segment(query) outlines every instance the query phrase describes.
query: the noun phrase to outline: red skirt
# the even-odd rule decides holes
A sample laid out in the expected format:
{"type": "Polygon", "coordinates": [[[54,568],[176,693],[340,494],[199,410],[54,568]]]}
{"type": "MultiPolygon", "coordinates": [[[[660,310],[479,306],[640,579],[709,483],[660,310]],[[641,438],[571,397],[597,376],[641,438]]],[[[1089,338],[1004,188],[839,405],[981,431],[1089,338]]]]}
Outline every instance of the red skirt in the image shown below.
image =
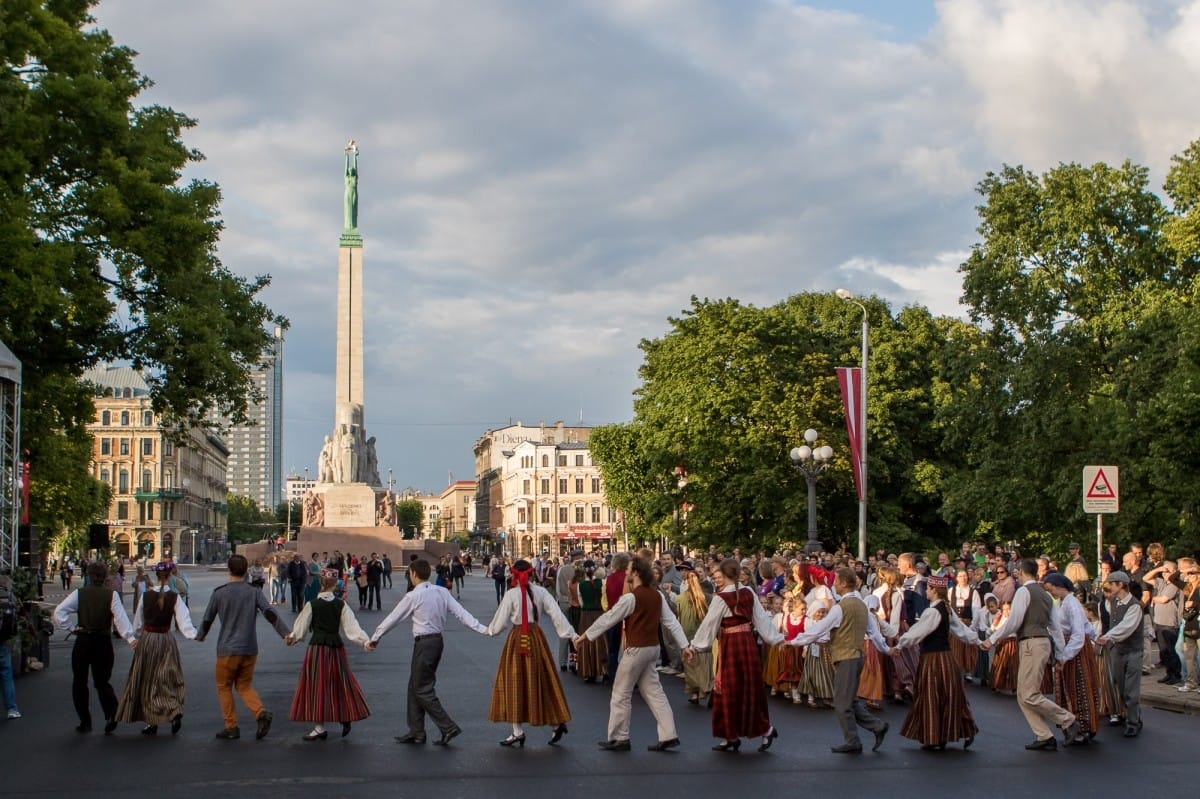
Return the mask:
{"type": "Polygon", "coordinates": [[[804,670],[804,648],[785,644],[779,645],[779,670],[777,676],[776,687],[785,690],[798,687],[803,678],[804,670]]]}
{"type": "Polygon", "coordinates": [[[978,731],[965,696],[961,668],[949,650],[922,654],[913,691],[913,702],[900,733],[904,737],[918,741],[924,745],[941,745],[962,739],[973,738],[978,731]]]}
{"type": "Polygon", "coordinates": [[[308,645],[290,712],[290,720],[319,723],[328,722],[356,722],[367,718],[370,713],[361,690],[350,668],[345,648],[316,645],[308,645]]]}
{"type": "Polygon", "coordinates": [[[881,703],[883,696],[885,677],[882,659],[878,650],[870,640],[865,640],[864,645],[864,655],[863,666],[857,691],[857,695],[865,701],[875,703],[881,703]]]}
{"type": "Polygon", "coordinates": [[[1095,736],[1099,729],[1100,677],[1095,648],[1090,640],[1085,639],[1083,647],[1075,657],[1064,663],[1061,680],[1056,680],[1055,691],[1056,703],[1072,712],[1076,717],[1082,731],[1095,736]]]}
{"type": "Polygon", "coordinates": [[[560,679],[545,636],[540,627],[530,624],[527,651],[521,649],[521,627],[512,627],[503,648],[494,683],[489,712],[489,720],[494,722],[527,723],[534,726],[557,725],[569,721],[571,717],[560,679]]]}
{"type": "Polygon", "coordinates": [[[1018,662],[1018,654],[1017,639],[1013,637],[1007,637],[994,648],[989,675],[989,685],[993,691],[1015,693],[1017,681],[1018,662]]]}
{"type": "Polygon", "coordinates": [[[747,630],[742,632],[720,632],[716,683],[713,694],[712,733],[714,737],[729,740],[745,737],[761,737],[768,732],[770,725],[758,646],[751,631],[747,630]]]}

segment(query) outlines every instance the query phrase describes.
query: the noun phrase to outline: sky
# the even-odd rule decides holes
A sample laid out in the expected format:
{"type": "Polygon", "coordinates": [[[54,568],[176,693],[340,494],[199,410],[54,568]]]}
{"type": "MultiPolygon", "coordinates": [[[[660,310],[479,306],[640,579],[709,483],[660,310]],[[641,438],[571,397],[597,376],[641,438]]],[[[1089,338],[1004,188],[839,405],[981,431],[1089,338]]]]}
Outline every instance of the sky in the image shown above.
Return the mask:
{"type": "Polygon", "coordinates": [[[322,0],[103,0],[94,12],[98,25],[138,53],[137,67],[156,83],[142,97],[197,119],[184,140],[207,156],[188,175],[218,182],[223,190],[221,260],[237,274],[273,276],[264,301],[291,321],[284,360],[284,472],[314,471],[323,436],[332,431],[337,248],[342,225],[343,146],[352,137],[360,143],[359,228],[364,238],[366,429],[376,438],[380,471],[391,469],[398,488],[440,491],[450,480],[473,478],[472,444],[485,432],[516,421],[597,425],[630,420],[643,339],[660,337],[694,296],[769,306],[802,291],[850,291],[960,316],[958,267],[976,240],[976,183],[1006,162],[1042,172],[1062,162],[1145,163],[1159,187],[1172,157],[1200,135],[1200,0],[822,0],[807,3],[778,0],[367,0],[333,3],[322,0]]]}

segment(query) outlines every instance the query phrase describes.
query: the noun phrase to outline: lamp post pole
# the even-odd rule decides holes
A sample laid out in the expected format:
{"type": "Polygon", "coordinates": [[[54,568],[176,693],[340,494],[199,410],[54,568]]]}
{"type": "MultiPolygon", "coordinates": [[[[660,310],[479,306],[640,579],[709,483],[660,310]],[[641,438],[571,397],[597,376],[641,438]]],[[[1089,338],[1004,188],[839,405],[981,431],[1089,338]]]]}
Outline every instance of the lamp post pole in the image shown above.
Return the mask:
{"type": "Polygon", "coordinates": [[[867,556],[867,500],[868,478],[867,456],[868,444],[867,426],[869,321],[867,309],[864,304],[855,299],[853,294],[845,289],[838,289],[835,294],[840,298],[854,304],[862,310],[861,341],[861,367],[860,371],[861,391],[861,400],[859,410],[858,430],[860,442],[860,477],[861,495],[859,503],[858,542],[858,559],[865,564],[867,556]]]}
{"type": "Polygon", "coordinates": [[[822,548],[818,533],[816,507],[816,485],[818,476],[829,467],[833,452],[830,446],[813,447],[819,436],[815,429],[807,429],[804,434],[805,444],[792,449],[789,454],[794,465],[806,478],[808,490],[808,540],[805,546],[805,553],[810,555],[821,552],[822,548]]]}

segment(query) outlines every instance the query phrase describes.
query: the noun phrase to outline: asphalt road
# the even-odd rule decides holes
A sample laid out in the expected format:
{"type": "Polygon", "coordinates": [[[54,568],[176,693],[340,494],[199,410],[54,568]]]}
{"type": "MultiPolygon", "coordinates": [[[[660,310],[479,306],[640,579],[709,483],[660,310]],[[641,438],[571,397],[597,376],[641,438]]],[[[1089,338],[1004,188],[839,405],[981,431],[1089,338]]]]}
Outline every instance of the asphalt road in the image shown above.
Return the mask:
{"type": "MultiPolygon", "coordinates": [[[[113,735],[77,734],[70,696],[69,642],[56,632],[49,669],[16,680],[22,719],[0,723],[0,783],[7,798],[79,794],[97,798],[156,792],[177,799],[293,789],[324,797],[494,796],[503,793],[528,797],[610,794],[634,789],[658,796],[710,796],[733,791],[743,795],[788,794],[807,788],[834,790],[834,796],[880,791],[963,791],[991,799],[1064,791],[1068,797],[1099,790],[1128,796],[1147,792],[1151,777],[1155,794],[1194,795],[1196,718],[1148,708],[1141,738],[1121,739],[1118,729],[1103,728],[1095,744],[1047,753],[1025,752],[1023,745],[1031,736],[1013,700],[971,685],[966,690],[981,731],[972,750],[929,753],[896,734],[906,711],[890,705],[881,713],[893,727],[881,753],[852,756],[831,754],[828,747],[841,741],[831,712],[803,709],[773,698],[770,711],[781,736],[768,754],[712,752],[707,710],[686,704],[680,679],[664,676],[683,746],[669,754],[644,751],[657,738],[649,712],[635,696],[631,753],[599,751],[595,743],[605,737],[609,689],[567,676],[564,682],[574,719],[560,747],[548,747],[549,730],[529,728],[525,750],[498,747],[509,726],[486,721],[490,690],[501,642],[468,631],[449,620],[438,694],[465,733],[448,747],[398,745],[392,736],[405,733],[405,693],[412,638],[407,622],[392,631],[373,654],[351,646],[350,659],[374,713],[347,737],[312,743],[299,740],[309,727],[286,720],[304,649],[286,647],[262,621],[256,686],[276,720],[268,739],[255,741],[252,720],[239,704],[245,738],[230,742],[213,739],[222,725],[212,680],[216,636],[201,644],[180,639],[188,690],[186,718],[179,737],[138,735],[140,725],[124,725],[113,735]]],[[[496,606],[491,579],[475,576],[468,578],[463,603],[486,624],[496,606]]],[[[193,618],[200,619],[207,596],[224,578],[217,572],[191,572],[193,618]]],[[[131,658],[130,648],[118,642],[114,684],[119,696],[131,658]]],[[[359,613],[362,624],[370,632],[384,613],[359,613]]],[[[384,591],[385,613],[401,597],[400,590],[384,591]]],[[[93,693],[93,715],[100,716],[93,693]]]]}

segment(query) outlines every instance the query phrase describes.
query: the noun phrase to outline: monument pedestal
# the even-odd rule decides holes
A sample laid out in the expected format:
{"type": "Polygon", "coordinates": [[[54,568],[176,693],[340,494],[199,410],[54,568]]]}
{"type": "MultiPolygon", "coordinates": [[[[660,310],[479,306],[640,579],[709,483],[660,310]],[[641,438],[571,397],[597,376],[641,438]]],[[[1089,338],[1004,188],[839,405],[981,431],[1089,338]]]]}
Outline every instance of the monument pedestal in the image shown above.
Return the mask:
{"type": "Polygon", "coordinates": [[[377,493],[375,489],[364,483],[331,484],[323,491],[324,505],[324,527],[339,528],[374,528],[376,524],[377,493]]]}

